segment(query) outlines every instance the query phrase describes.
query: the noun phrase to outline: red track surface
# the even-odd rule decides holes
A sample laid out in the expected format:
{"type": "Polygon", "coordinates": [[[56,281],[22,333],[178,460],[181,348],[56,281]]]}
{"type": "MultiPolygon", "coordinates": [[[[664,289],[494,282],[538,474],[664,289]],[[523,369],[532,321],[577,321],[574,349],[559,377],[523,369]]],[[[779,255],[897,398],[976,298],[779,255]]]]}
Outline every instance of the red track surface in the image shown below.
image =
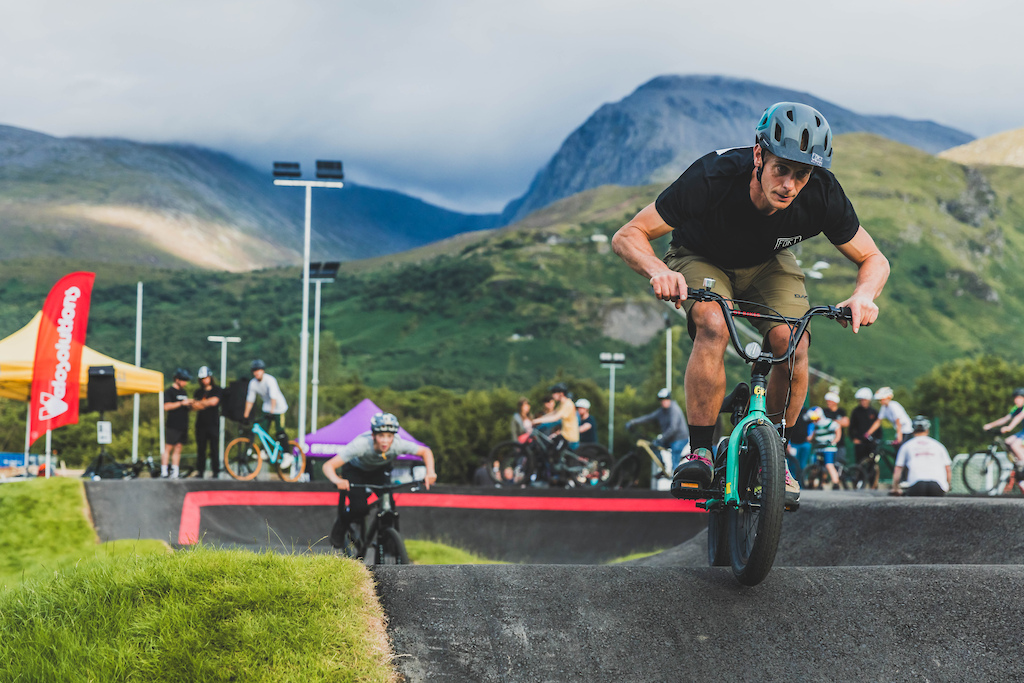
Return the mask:
{"type": "MultiPolygon", "coordinates": [[[[642,499],[618,498],[581,498],[414,493],[399,493],[394,495],[396,504],[402,507],[436,507],[470,509],[593,512],[704,512],[692,501],[683,501],[670,498],[642,499]]],[[[184,545],[195,544],[199,537],[201,508],[208,506],[337,506],[338,492],[308,491],[248,491],[224,490],[220,491],[193,491],[186,494],[183,503],[179,530],[178,543],[184,545]]]]}

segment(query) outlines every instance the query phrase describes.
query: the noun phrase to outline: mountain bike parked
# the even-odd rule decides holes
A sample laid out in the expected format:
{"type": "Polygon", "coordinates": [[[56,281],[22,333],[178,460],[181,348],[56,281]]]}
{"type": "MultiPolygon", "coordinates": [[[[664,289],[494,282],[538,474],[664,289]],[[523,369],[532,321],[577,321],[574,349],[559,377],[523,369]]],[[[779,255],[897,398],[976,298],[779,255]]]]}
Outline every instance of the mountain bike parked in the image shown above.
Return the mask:
{"type": "Polygon", "coordinates": [[[660,451],[669,451],[644,438],[637,438],[633,449],[616,461],[612,469],[609,479],[609,488],[622,489],[631,488],[638,485],[642,472],[644,464],[649,461],[655,465],[654,477],[671,480],[673,474],[665,465],[660,451]]]}
{"type": "Polygon", "coordinates": [[[1015,470],[1013,461],[1009,459],[1008,450],[1002,437],[997,436],[987,449],[971,454],[964,462],[961,472],[962,481],[969,492],[973,494],[994,496],[1001,494],[1005,495],[1013,492],[1014,483],[1021,483],[1011,478],[1015,470]]]}
{"type": "Polygon", "coordinates": [[[370,506],[370,511],[363,519],[362,523],[352,522],[346,532],[341,552],[346,556],[355,559],[365,559],[368,564],[410,564],[409,557],[403,540],[399,532],[399,517],[392,493],[402,490],[417,491],[423,482],[415,481],[401,484],[385,485],[353,485],[353,488],[363,488],[377,493],[378,497],[370,506]]]}
{"type": "Polygon", "coordinates": [[[231,441],[225,449],[223,456],[225,468],[232,478],[243,481],[252,480],[259,474],[264,457],[274,464],[279,477],[285,482],[296,482],[305,471],[306,455],[297,441],[291,440],[287,442],[288,452],[284,451],[281,442],[274,438],[258,423],[253,423],[251,430],[251,437],[241,436],[231,441]]]}
{"type": "Polygon", "coordinates": [[[538,429],[534,429],[523,443],[513,440],[500,443],[492,449],[489,460],[491,464],[491,476],[495,483],[505,486],[525,486],[545,483],[552,486],[577,487],[597,486],[606,487],[609,481],[613,464],[611,456],[603,446],[594,443],[580,444],[575,452],[567,448],[558,448],[554,439],[538,429]]]}
{"type": "Polygon", "coordinates": [[[735,576],[744,585],[756,585],[766,577],[773,564],[782,530],[782,517],[785,507],[785,451],[782,439],[766,413],[767,377],[772,366],[784,364],[791,358],[812,317],[823,316],[835,320],[851,320],[850,309],[831,306],[813,307],[799,318],[789,318],[773,313],[763,314],[731,309],[729,304],[735,302],[711,291],[715,281],[706,277],[703,289],[688,288],[687,296],[697,302],[717,302],[722,309],[733,346],[741,358],[751,365],[751,384],[741,383],[725,398],[720,412],[730,413],[735,428],[727,441],[723,440],[716,450],[714,476],[709,489],[702,489],[684,485],[672,490],[676,497],[704,501],[698,504],[708,511],[708,552],[710,565],[731,566],[735,576]],[[754,341],[743,348],[736,329],[734,317],[757,318],[785,323],[792,332],[786,353],[776,357],[754,341]]]}

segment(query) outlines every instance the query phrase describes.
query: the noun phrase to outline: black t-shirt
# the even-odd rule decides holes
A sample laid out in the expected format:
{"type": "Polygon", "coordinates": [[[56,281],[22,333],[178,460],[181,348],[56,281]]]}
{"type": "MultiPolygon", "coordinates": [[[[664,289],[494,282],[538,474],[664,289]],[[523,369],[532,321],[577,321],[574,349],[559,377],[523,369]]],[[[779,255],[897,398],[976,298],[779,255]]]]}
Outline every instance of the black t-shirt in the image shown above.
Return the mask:
{"type": "Polygon", "coordinates": [[[799,415],[798,419],[792,427],[787,429],[786,436],[791,445],[799,445],[807,442],[810,422],[806,417],[807,410],[802,410],[799,415]]]}
{"type": "Polygon", "coordinates": [[[852,438],[861,439],[878,418],[878,412],[872,407],[864,407],[859,405],[852,410],[850,418],[850,430],[852,438]]]}
{"type": "Polygon", "coordinates": [[[787,208],[766,216],[756,209],[750,198],[749,185],[753,168],[753,147],[713,152],[697,160],[656,199],[656,209],[663,220],[673,228],[672,247],[683,247],[708,259],[717,266],[728,269],[751,267],[766,262],[778,251],[823,232],[834,245],[846,244],[854,237],[860,225],[853,207],[833,173],[820,168],[814,168],[806,185],[787,208]]]}
{"type": "Polygon", "coordinates": [[[593,415],[591,415],[586,419],[580,421],[580,425],[586,424],[590,424],[591,426],[589,430],[580,432],[580,443],[598,443],[597,426],[597,422],[593,415]]]}
{"type": "MultiPolygon", "coordinates": [[[[187,406],[180,406],[180,407],[167,411],[165,424],[167,428],[183,431],[188,430],[188,419],[191,409],[187,406]]],[[[163,398],[163,403],[176,403],[188,399],[188,393],[183,389],[178,389],[172,385],[164,391],[163,398]]]]}
{"type": "Polygon", "coordinates": [[[219,405],[206,408],[198,411],[196,417],[196,427],[197,431],[201,429],[207,431],[215,430],[219,431],[220,402],[223,402],[224,393],[222,388],[212,383],[210,389],[207,390],[201,387],[194,392],[193,398],[197,401],[212,397],[220,399],[219,405]]]}

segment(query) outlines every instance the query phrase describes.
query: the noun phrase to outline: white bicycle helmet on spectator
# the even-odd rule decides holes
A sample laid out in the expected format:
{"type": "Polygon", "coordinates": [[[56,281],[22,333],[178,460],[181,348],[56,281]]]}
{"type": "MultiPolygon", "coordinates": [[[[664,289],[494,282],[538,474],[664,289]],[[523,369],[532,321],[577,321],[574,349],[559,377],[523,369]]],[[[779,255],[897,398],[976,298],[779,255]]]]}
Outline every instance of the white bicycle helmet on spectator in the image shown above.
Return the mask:
{"type": "Polygon", "coordinates": [[[390,413],[378,412],[371,419],[371,432],[376,433],[397,433],[399,429],[399,422],[396,416],[390,413]]]}
{"type": "Polygon", "coordinates": [[[664,399],[671,398],[671,391],[667,388],[663,388],[659,390],[657,395],[658,399],[664,399]]]}
{"type": "Polygon", "coordinates": [[[212,372],[208,366],[203,366],[199,368],[197,374],[197,378],[201,380],[202,379],[208,377],[212,377],[212,372]]]}
{"type": "Polygon", "coordinates": [[[892,388],[888,387],[883,387],[876,391],[874,395],[874,399],[879,400],[888,398],[892,398],[894,395],[892,388]]]}
{"type": "Polygon", "coordinates": [[[825,417],[823,409],[818,406],[816,406],[809,409],[806,415],[807,419],[812,422],[816,422],[820,420],[825,417]]]}
{"type": "Polygon", "coordinates": [[[855,394],[855,398],[858,400],[872,400],[874,395],[871,389],[867,387],[861,387],[855,394]]]}
{"type": "Polygon", "coordinates": [[[833,392],[829,392],[825,394],[824,399],[826,402],[830,402],[840,403],[840,397],[838,393],[833,392]]]}
{"type": "Polygon", "coordinates": [[[577,408],[581,408],[589,410],[591,407],[591,402],[585,398],[581,398],[576,401],[575,405],[577,408]]]}
{"type": "Polygon", "coordinates": [[[912,430],[915,432],[926,431],[930,430],[931,423],[927,417],[922,415],[916,415],[912,421],[912,430]]]}

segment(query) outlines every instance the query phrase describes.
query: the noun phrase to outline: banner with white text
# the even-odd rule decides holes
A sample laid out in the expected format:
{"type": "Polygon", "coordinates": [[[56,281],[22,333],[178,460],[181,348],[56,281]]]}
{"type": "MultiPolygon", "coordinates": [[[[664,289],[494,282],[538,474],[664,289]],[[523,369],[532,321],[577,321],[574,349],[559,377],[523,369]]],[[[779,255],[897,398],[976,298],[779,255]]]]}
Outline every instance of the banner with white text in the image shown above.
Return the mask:
{"type": "Polygon", "coordinates": [[[78,422],[82,346],[85,342],[91,295],[95,274],[90,272],[77,272],[65,276],[52,288],[43,308],[35,352],[30,410],[30,442],[34,441],[48,430],[78,422]]]}

